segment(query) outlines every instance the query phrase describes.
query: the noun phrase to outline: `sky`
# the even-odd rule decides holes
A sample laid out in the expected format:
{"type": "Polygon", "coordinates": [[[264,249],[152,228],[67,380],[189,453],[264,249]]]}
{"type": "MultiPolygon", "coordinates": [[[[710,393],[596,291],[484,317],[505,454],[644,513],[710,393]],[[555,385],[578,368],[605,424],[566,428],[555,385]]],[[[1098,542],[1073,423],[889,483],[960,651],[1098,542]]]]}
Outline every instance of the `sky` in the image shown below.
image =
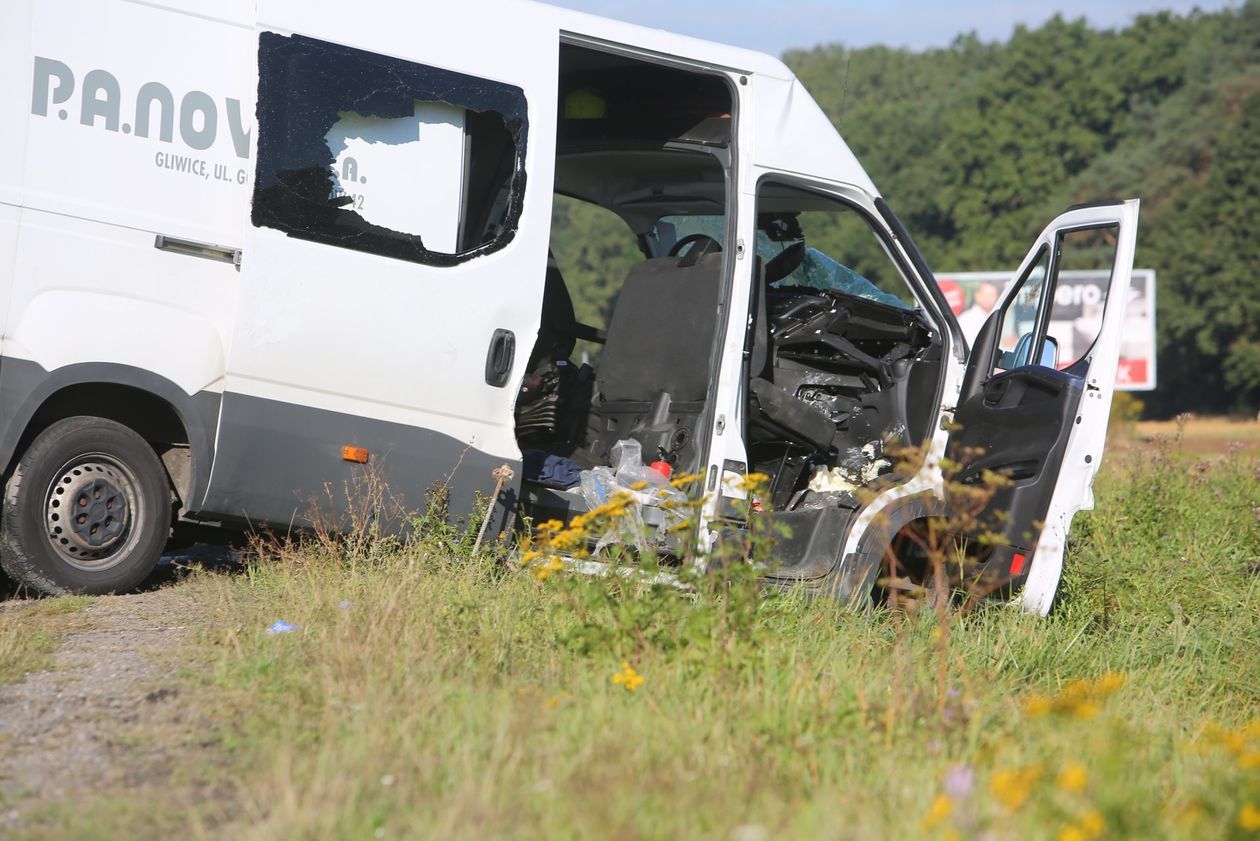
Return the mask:
{"type": "Polygon", "coordinates": [[[894,0],[885,3],[868,0],[545,0],[551,4],[779,55],[786,49],[828,43],[857,47],[879,44],[920,49],[947,45],[961,32],[975,30],[983,40],[1004,40],[1018,23],[1035,26],[1058,12],[1071,19],[1084,16],[1095,26],[1106,28],[1123,26],[1136,15],[1166,9],[1185,14],[1195,7],[1214,10],[1238,4],[1220,0],[1058,0],[1054,4],[993,0],[957,0],[951,3],[928,0],[894,0]]]}

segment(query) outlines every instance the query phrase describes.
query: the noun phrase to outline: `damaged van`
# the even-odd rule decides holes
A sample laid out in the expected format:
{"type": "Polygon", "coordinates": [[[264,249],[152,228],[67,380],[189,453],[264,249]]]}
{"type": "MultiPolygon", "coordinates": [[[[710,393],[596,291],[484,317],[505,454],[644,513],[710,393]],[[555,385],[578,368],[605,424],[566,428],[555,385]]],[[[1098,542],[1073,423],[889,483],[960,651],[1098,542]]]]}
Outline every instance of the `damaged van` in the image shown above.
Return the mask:
{"type": "Polygon", "coordinates": [[[999,532],[987,559],[1030,611],[1047,612],[1057,591],[1072,515],[1092,505],[1091,487],[1103,450],[1136,232],[1136,200],[1070,207],[1041,231],[970,349],[922,254],[823,112],[783,63],[769,56],[519,0],[437,4],[382,0],[352,8],[323,0],[13,0],[0,38],[3,72],[0,192],[0,456],[5,482],[0,561],[10,576],[41,592],[105,593],[137,586],[169,543],[213,529],[298,529],[344,517],[349,489],[367,473],[413,511],[437,488],[456,517],[491,498],[490,535],[533,517],[573,518],[590,507],[579,480],[636,446],[638,458],[664,472],[698,474],[702,543],[747,526],[739,478],[756,471],[771,478],[759,508],[791,528],[768,580],[859,601],[870,595],[888,541],[915,522],[949,514],[941,460],[954,457],[966,484],[993,470],[1010,480],[989,502],[999,532]],[[602,318],[579,320],[563,256],[606,244],[564,242],[577,228],[552,225],[561,206],[599,215],[631,265],[606,265],[602,318]],[[1093,342],[1079,358],[1061,358],[1053,331],[1056,281],[1062,270],[1102,267],[1112,274],[1093,342]],[[901,463],[891,454],[909,447],[924,455],[901,463]]]}

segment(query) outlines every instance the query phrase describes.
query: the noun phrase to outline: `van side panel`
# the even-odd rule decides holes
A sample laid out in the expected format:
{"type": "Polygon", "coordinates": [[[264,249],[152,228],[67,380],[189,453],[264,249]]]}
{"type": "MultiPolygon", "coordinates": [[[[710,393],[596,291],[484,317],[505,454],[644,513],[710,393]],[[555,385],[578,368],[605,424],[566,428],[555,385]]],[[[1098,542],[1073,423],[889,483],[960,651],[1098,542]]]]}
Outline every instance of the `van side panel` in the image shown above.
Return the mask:
{"type": "MultiPolygon", "coordinates": [[[[3,56],[6,77],[22,80],[4,88],[0,113],[15,130],[0,137],[3,157],[23,156],[0,174],[0,206],[0,270],[4,271],[0,381],[2,462],[9,461],[22,424],[52,387],[86,381],[121,382],[142,371],[183,399],[169,402],[218,407],[238,292],[239,274],[231,263],[155,249],[158,235],[238,249],[248,198],[254,102],[252,3],[244,0],[211,3],[171,2],[187,11],[121,0],[81,3],[70,0],[18,1],[18,26],[5,26],[3,56]],[[20,229],[10,222],[21,212],[20,229]]],[[[208,470],[213,444],[203,409],[197,411],[201,452],[194,455],[208,470]]]]}
{"type": "MultiPolygon", "coordinates": [[[[249,144],[255,97],[252,71],[256,47],[250,17],[212,19],[119,0],[85,3],[68,0],[41,0],[35,9],[27,59],[29,135],[25,183],[27,206],[41,210],[223,245],[239,244],[243,203],[248,200],[249,144]]],[[[211,4],[217,11],[246,5],[235,1],[211,4]]]]}

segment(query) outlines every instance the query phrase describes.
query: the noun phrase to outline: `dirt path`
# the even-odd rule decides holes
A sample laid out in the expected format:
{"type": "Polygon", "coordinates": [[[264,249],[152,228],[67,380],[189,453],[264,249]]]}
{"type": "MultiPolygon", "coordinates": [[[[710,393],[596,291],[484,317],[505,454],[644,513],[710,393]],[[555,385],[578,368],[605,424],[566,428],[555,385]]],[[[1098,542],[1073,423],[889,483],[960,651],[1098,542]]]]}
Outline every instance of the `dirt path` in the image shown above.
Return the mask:
{"type": "MultiPolygon", "coordinates": [[[[145,593],[100,598],[75,618],[56,652],[52,669],[30,675],[20,684],[0,686],[0,784],[5,812],[0,813],[0,837],[11,831],[21,831],[31,813],[51,804],[74,805],[94,796],[121,796],[140,787],[165,786],[177,761],[195,748],[195,736],[206,732],[207,722],[172,683],[181,665],[168,654],[180,638],[204,619],[204,612],[178,584],[145,593]]],[[[0,604],[2,610],[24,610],[29,603],[0,604]]]]}

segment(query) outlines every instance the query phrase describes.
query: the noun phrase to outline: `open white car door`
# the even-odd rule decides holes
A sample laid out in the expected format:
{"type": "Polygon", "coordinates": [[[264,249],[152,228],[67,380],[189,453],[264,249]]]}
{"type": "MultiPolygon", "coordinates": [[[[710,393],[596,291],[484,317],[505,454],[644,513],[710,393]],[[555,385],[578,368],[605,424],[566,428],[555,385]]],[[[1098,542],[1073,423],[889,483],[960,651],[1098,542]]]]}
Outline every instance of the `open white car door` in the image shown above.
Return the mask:
{"type": "Polygon", "coordinates": [[[979,335],[970,354],[949,443],[950,459],[962,466],[956,480],[965,484],[982,483],[985,469],[1000,473],[1011,481],[993,494],[982,517],[982,529],[999,539],[984,573],[1022,590],[1018,597],[1026,609],[1043,615],[1049,611],[1060,581],[1068,531],[1075,512],[1093,507],[1092,482],[1103,456],[1134,254],[1139,204],[1138,200],[1070,208],[1043,230],[979,335]],[[1057,282],[1061,270],[1110,268],[1111,275],[1104,299],[1092,302],[1083,316],[1070,320],[1055,319],[1057,282]]]}

